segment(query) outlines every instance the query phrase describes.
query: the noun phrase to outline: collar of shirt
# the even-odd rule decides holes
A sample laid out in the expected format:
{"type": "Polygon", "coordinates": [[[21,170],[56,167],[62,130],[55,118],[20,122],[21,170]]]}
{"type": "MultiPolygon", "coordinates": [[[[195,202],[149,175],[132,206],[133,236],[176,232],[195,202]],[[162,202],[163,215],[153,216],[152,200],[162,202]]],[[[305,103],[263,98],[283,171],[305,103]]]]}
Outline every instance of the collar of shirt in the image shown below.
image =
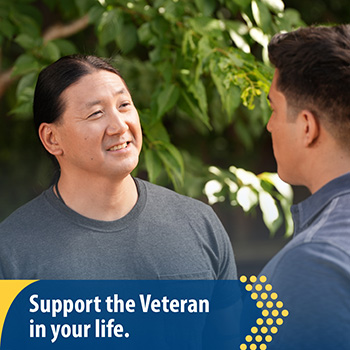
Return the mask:
{"type": "Polygon", "coordinates": [[[346,174],[334,179],[328,183],[312,195],[302,202],[296,205],[293,205],[291,208],[294,224],[294,235],[296,235],[308,227],[315,219],[330,203],[333,199],[342,195],[350,193],[350,173],[346,173],[346,174]]]}

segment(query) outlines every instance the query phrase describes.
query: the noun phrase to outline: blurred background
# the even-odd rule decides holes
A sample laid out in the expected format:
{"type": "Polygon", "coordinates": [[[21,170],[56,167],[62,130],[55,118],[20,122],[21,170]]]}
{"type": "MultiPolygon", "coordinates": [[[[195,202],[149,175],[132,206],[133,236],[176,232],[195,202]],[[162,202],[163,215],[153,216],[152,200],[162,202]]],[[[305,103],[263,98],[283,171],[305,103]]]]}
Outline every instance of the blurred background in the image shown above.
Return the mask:
{"type": "Polygon", "coordinates": [[[140,163],[134,175],[209,203],[222,221],[231,239],[240,275],[258,274],[267,261],[289,241],[293,229],[289,210],[290,204],[299,202],[309,195],[306,189],[289,187],[278,179],[269,135],[265,128],[270,112],[266,97],[274,69],[268,63],[266,45],[273,34],[307,25],[348,23],[350,18],[350,8],[346,0],[203,0],[138,0],[134,1],[112,0],[17,0],[10,3],[6,0],[0,0],[0,222],[21,205],[38,195],[51,184],[54,171],[50,161],[39,143],[32,121],[32,101],[35,84],[39,71],[62,56],[75,53],[92,54],[112,59],[113,64],[120,70],[130,89],[141,119],[144,135],[144,143],[140,163]]]}

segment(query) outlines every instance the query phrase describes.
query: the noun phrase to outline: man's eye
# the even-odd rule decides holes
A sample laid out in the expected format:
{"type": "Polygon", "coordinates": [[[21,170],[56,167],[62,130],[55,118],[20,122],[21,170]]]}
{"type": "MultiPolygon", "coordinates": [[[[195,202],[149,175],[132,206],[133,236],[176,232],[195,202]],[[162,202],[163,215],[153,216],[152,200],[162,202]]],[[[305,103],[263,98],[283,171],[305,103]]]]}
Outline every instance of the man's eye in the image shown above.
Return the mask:
{"type": "Polygon", "coordinates": [[[131,105],[131,103],[129,102],[125,102],[121,104],[119,108],[125,108],[131,105]]]}
{"type": "Polygon", "coordinates": [[[93,117],[100,116],[98,115],[102,114],[102,111],[100,110],[97,111],[89,115],[88,118],[93,117]]]}

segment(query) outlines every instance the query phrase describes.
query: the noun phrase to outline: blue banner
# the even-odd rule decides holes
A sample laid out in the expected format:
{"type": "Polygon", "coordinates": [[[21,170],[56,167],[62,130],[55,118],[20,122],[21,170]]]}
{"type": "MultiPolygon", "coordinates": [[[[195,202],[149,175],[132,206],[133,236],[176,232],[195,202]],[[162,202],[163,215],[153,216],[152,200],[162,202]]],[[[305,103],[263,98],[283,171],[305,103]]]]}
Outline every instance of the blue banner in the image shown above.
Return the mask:
{"type": "Polygon", "coordinates": [[[1,350],[46,349],[122,349],[239,349],[242,341],[256,323],[260,311],[247,291],[244,284],[238,281],[38,281],[30,284],[19,293],[9,308],[3,328],[1,340],[1,350]],[[249,317],[242,318],[242,299],[250,300],[249,317]]]}

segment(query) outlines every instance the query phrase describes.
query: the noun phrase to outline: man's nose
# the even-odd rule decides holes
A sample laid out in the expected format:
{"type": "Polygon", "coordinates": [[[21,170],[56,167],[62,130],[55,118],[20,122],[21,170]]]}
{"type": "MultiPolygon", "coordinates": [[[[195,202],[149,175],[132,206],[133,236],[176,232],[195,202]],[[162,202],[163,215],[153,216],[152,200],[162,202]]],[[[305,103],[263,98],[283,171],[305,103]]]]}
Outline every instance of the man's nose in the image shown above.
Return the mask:
{"type": "Polygon", "coordinates": [[[125,133],[129,128],[124,116],[118,111],[114,110],[111,114],[109,119],[109,123],[106,131],[108,135],[112,135],[121,134],[125,133]]]}

